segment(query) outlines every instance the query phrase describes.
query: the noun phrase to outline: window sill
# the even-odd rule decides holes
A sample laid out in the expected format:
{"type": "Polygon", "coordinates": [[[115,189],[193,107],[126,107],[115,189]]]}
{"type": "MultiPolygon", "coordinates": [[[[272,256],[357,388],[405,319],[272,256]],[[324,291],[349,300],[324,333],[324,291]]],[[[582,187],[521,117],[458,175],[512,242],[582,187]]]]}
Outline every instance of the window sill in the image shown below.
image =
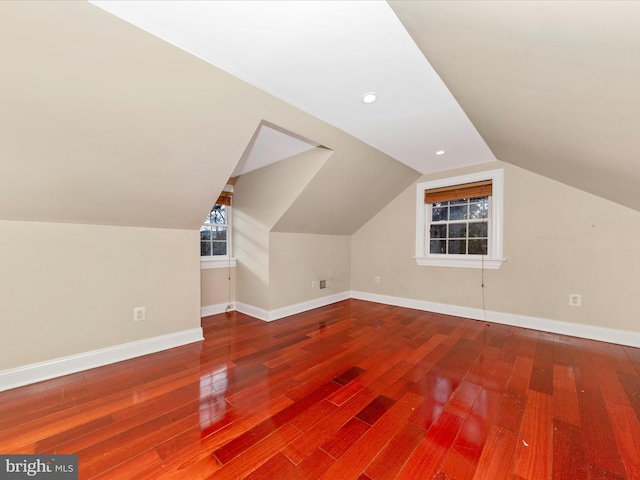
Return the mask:
{"type": "Polygon", "coordinates": [[[418,266],[435,266],[444,267],[467,268],[499,269],[505,260],[506,259],[490,258],[486,257],[477,259],[473,259],[465,257],[451,257],[445,258],[423,257],[414,257],[418,266]]]}
{"type": "Polygon", "coordinates": [[[229,259],[228,257],[217,258],[215,257],[201,257],[201,269],[210,269],[223,268],[236,267],[236,259],[234,258],[229,259]]]}

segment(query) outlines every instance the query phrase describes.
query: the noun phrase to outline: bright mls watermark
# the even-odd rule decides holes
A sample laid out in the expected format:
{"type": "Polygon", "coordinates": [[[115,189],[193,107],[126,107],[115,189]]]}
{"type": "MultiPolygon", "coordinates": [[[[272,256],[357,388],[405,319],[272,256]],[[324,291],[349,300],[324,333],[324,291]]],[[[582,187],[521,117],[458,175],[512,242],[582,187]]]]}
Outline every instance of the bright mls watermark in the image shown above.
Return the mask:
{"type": "Polygon", "coordinates": [[[55,455],[0,455],[0,480],[40,479],[55,480],[78,480],[78,455],[55,455]]]}

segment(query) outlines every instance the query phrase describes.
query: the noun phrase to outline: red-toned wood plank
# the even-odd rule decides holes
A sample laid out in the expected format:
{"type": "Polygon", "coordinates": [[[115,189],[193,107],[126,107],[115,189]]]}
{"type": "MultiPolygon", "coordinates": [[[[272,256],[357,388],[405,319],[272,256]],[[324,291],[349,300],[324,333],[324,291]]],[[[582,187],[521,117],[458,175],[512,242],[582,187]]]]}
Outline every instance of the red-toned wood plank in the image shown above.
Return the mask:
{"type": "Polygon", "coordinates": [[[626,374],[624,373],[618,373],[618,378],[627,396],[629,402],[631,406],[636,414],[637,419],[640,420],[640,394],[637,392],[640,392],[640,376],[626,374]]]}
{"type": "Polygon", "coordinates": [[[353,417],[375,397],[375,393],[368,389],[364,389],[357,395],[343,405],[326,416],[322,422],[318,422],[309,428],[295,443],[287,445],[282,452],[295,464],[299,464],[309,453],[319,447],[343,425],[353,417]]]}
{"type": "Polygon", "coordinates": [[[501,398],[496,416],[494,420],[494,424],[507,430],[514,432],[519,432],[521,426],[525,408],[526,401],[523,397],[510,395],[506,394],[501,398]]]}
{"type": "Polygon", "coordinates": [[[481,480],[488,479],[504,479],[509,478],[513,468],[514,458],[518,440],[518,435],[513,432],[497,426],[493,425],[490,430],[480,458],[477,465],[473,479],[481,480]]]}
{"type": "Polygon", "coordinates": [[[341,385],[345,385],[352,381],[360,375],[364,373],[364,369],[357,367],[352,367],[333,379],[333,381],[341,385]]]}
{"type": "Polygon", "coordinates": [[[575,392],[576,388],[575,373],[574,375],[573,368],[569,365],[563,365],[553,364],[553,387],[575,392]]]}
{"type": "Polygon", "coordinates": [[[449,448],[445,454],[440,469],[439,474],[444,474],[448,478],[452,478],[458,480],[470,480],[473,476],[477,466],[477,462],[469,460],[463,453],[458,451],[454,448],[449,448]]]}
{"type": "Polygon", "coordinates": [[[511,375],[506,385],[505,393],[526,398],[529,388],[530,379],[533,368],[533,360],[527,357],[517,356],[511,375]]]}
{"type": "Polygon", "coordinates": [[[445,455],[458,433],[462,425],[463,421],[460,417],[445,411],[432,426],[423,440],[416,448],[396,477],[398,480],[414,480],[420,478],[430,478],[437,473],[445,455]]]}
{"type": "Polygon", "coordinates": [[[596,373],[603,399],[607,402],[617,403],[622,405],[631,406],[628,396],[620,381],[615,368],[610,365],[604,365],[596,368],[596,373]]]}
{"type": "Polygon", "coordinates": [[[574,425],[558,420],[554,420],[553,439],[553,461],[552,480],[580,480],[588,478],[588,463],[585,440],[580,428],[574,425]]]}
{"type": "Polygon", "coordinates": [[[297,465],[291,473],[283,476],[280,480],[291,480],[314,479],[318,478],[334,464],[335,460],[332,458],[325,452],[319,449],[315,449],[297,465]]]}
{"type": "Polygon", "coordinates": [[[441,413],[444,411],[444,405],[432,396],[429,396],[423,400],[419,407],[418,406],[408,420],[417,426],[427,431],[435,421],[436,422],[441,413]]]}
{"type": "Polygon", "coordinates": [[[245,480],[264,480],[283,479],[292,474],[296,467],[281,453],[277,453],[257,469],[245,477],[245,480]]]}
{"type": "Polygon", "coordinates": [[[482,389],[481,386],[468,381],[463,381],[450,397],[445,407],[447,411],[462,418],[463,418],[468,414],[476,400],[478,395],[482,389]]]}
{"type": "Polygon", "coordinates": [[[500,396],[497,392],[493,392],[482,389],[469,414],[464,420],[457,437],[444,459],[441,470],[451,476],[460,480],[472,478],[486,441],[494,418],[500,396]]]}
{"type": "Polygon", "coordinates": [[[620,453],[616,445],[612,440],[615,436],[601,393],[597,390],[587,389],[578,393],[581,416],[581,423],[587,447],[587,454],[590,464],[594,465],[617,475],[625,475],[625,470],[620,453]]]}
{"type": "Polygon", "coordinates": [[[389,441],[400,425],[406,422],[412,411],[419,403],[421,398],[412,392],[408,392],[396,402],[347,450],[321,478],[325,480],[331,478],[355,478],[362,473],[370,462],[389,441]]]}
{"type": "MultiPolygon", "coordinates": [[[[149,470],[156,472],[162,469],[162,462],[154,449],[150,449],[138,454],[119,464],[103,470],[96,475],[91,477],[91,480],[131,480],[131,472],[139,472],[149,470]]],[[[82,478],[89,478],[83,476],[82,478]]]]}
{"type": "Polygon", "coordinates": [[[317,403],[339,388],[339,385],[333,382],[328,382],[308,395],[249,430],[213,452],[214,456],[223,464],[227,463],[248,448],[261,440],[283,425],[310,408],[317,403]]]}
{"type": "Polygon", "coordinates": [[[323,444],[320,448],[334,459],[338,459],[369,429],[370,425],[357,418],[353,418],[343,426],[323,444]]]}
{"type": "Polygon", "coordinates": [[[405,423],[398,431],[397,433],[374,460],[369,464],[365,471],[368,477],[373,480],[382,480],[394,478],[409,456],[426,435],[426,431],[410,423],[405,423]]]}
{"type": "Polygon", "coordinates": [[[606,408],[611,421],[617,445],[625,467],[627,478],[630,480],[636,480],[640,479],[640,425],[632,408],[614,403],[610,402],[606,402],[606,408]]]}
{"type": "Polygon", "coordinates": [[[300,436],[301,432],[290,424],[286,423],[279,428],[260,442],[243,451],[210,476],[209,478],[219,480],[244,478],[265,463],[273,456],[277,454],[283,447],[292,442],[300,436]]]}
{"type": "Polygon", "coordinates": [[[578,426],[581,426],[581,415],[577,392],[557,388],[554,389],[553,402],[553,418],[578,426]]]}
{"type": "Polygon", "coordinates": [[[379,395],[355,416],[368,425],[372,425],[395,403],[394,400],[383,395],[379,395]]]}
{"type": "Polygon", "coordinates": [[[335,392],[327,397],[327,400],[335,405],[340,406],[346,402],[366,387],[356,381],[348,383],[335,392]]]}
{"type": "Polygon", "coordinates": [[[588,467],[589,477],[588,475],[589,480],[627,480],[626,476],[622,476],[611,472],[598,466],[593,465],[589,464],[588,467]]]}
{"type": "Polygon", "coordinates": [[[515,460],[514,473],[524,478],[533,480],[538,479],[549,478],[551,474],[552,430],[552,401],[550,396],[539,392],[535,390],[531,390],[527,399],[515,460]]]}
{"type": "Polygon", "coordinates": [[[535,363],[532,371],[529,389],[537,391],[544,394],[553,395],[553,370],[551,365],[545,366],[536,366],[535,363]]]}
{"type": "Polygon", "coordinates": [[[290,423],[300,430],[304,432],[317,423],[323,421],[327,416],[332,414],[338,407],[334,404],[325,399],[312,406],[307,410],[301,413],[292,419],[290,423]]]}

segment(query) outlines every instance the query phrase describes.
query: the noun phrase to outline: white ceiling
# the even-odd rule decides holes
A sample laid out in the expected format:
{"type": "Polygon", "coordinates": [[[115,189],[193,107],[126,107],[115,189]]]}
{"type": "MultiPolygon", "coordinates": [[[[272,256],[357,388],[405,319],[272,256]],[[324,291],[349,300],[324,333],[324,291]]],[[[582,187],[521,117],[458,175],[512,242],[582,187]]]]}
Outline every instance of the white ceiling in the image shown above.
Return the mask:
{"type": "Polygon", "coordinates": [[[258,128],[240,160],[232,173],[232,178],[263,167],[275,162],[285,159],[312,149],[321,145],[314,142],[294,134],[276,126],[262,122],[258,128]]]}
{"type": "MultiPolygon", "coordinates": [[[[422,173],[426,173],[496,160],[494,155],[386,2],[375,1],[94,1],[92,3],[198,57],[341,129],[422,173]],[[362,104],[361,95],[371,91],[378,93],[378,101],[370,105],[362,104]],[[436,156],[436,150],[446,150],[446,155],[436,156]]],[[[234,174],[243,173],[288,156],[293,143],[303,148],[305,143],[276,130],[262,128],[234,174]]]]}

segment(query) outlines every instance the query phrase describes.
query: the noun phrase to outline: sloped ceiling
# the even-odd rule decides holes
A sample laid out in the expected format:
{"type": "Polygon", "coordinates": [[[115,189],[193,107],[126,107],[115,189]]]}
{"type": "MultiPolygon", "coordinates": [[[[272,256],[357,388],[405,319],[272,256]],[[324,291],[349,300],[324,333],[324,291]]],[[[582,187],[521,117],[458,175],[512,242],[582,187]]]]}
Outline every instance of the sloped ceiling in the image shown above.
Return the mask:
{"type": "Polygon", "coordinates": [[[497,158],[632,208],[640,210],[640,36],[640,2],[614,1],[434,1],[422,2],[393,0],[389,4],[462,107],[497,158]]]}
{"type": "Polygon", "coordinates": [[[332,231],[337,211],[352,232],[421,174],[336,128],[162,40],[90,4],[72,1],[68,2],[0,2],[0,57],[3,63],[0,78],[0,220],[20,220],[172,228],[198,229],[207,211],[235,169],[259,127],[266,122],[335,151],[331,157],[344,166],[325,177],[318,188],[329,193],[333,208],[314,217],[316,233],[332,231]],[[365,165],[383,163],[397,183],[389,190],[385,176],[366,183],[350,165],[354,162],[365,165]],[[371,201],[368,209],[339,208],[346,193],[359,192],[371,201]]]}
{"type": "Polygon", "coordinates": [[[205,1],[170,0],[90,0],[96,5],[291,104],[341,129],[422,173],[443,170],[491,161],[496,159],[460,107],[386,2],[377,0],[307,1],[227,0],[205,1]],[[362,103],[363,94],[374,91],[379,99],[370,105],[362,103]],[[446,156],[434,155],[437,150],[446,150],[446,156]]]}
{"type": "MultiPolygon", "coordinates": [[[[0,219],[197,229],[210,205],[238,165],[261,124],[266,122],[335,152],[277,223],[276,230],[347,234],[353,232],[423,172],[460,166],[456,161],[476,163],[498,158],[640,211],[640,170],[638,166],[640,111],[640,54],[640,2],[403,2],[390,1],[393,11],[447,86],[464,110],[461,123],[446,123],[459,108],[454,100],[444,112],[432,111],[421,103],[418,114],[436,115],[415,131],[397,130],[384,114],[392,105],[381,103],[366,111],[374,136],[387,135],[376,149],[355,137],[365,137],[364,129],[347,135],[344,131],[100,9],[86,2],[0,2],[0,57],[3,63],[0,83],[0,219]],[[451,163],[431,158],[415,170],[377,149],[396,144],[402,147],[394,157],[419,158],[426,146],[408,146],[406,133],[428,139],[428,148],[434,147],[431,126],[446,125],[442,138],[459,139],[469,125],[465,112],[483,137],[469,135],[459,145],[473,149],[451,163]]],[[[381,56],[368,56],[369,64],[398,57],[393,49],[384,49],[381,56]]],[[[341,68],[320,65],[321,79],[332,79],[331,88],[338,86],[331,74],[341,68]]],[[[373,9],[378,12],[379,2],[326,2],[373,9]]],[[[357,24],[359,46],[365,46],[364,31],[377,32],[361,22],[357,24]]],[[[322,39],[350,38],[329,32],[322,39]]],[[[408,87],[402,81],[379,86],[408,87]]],[[[357,100],[349,108],[367,109],[357,100]]],[[[393,114],[407,113],[402,106],[393,114]]],[[[395,75],[400,81],[411,75],[395,75]]],[[[356,92],[352,84],[344,92],[356,92]]]]}

